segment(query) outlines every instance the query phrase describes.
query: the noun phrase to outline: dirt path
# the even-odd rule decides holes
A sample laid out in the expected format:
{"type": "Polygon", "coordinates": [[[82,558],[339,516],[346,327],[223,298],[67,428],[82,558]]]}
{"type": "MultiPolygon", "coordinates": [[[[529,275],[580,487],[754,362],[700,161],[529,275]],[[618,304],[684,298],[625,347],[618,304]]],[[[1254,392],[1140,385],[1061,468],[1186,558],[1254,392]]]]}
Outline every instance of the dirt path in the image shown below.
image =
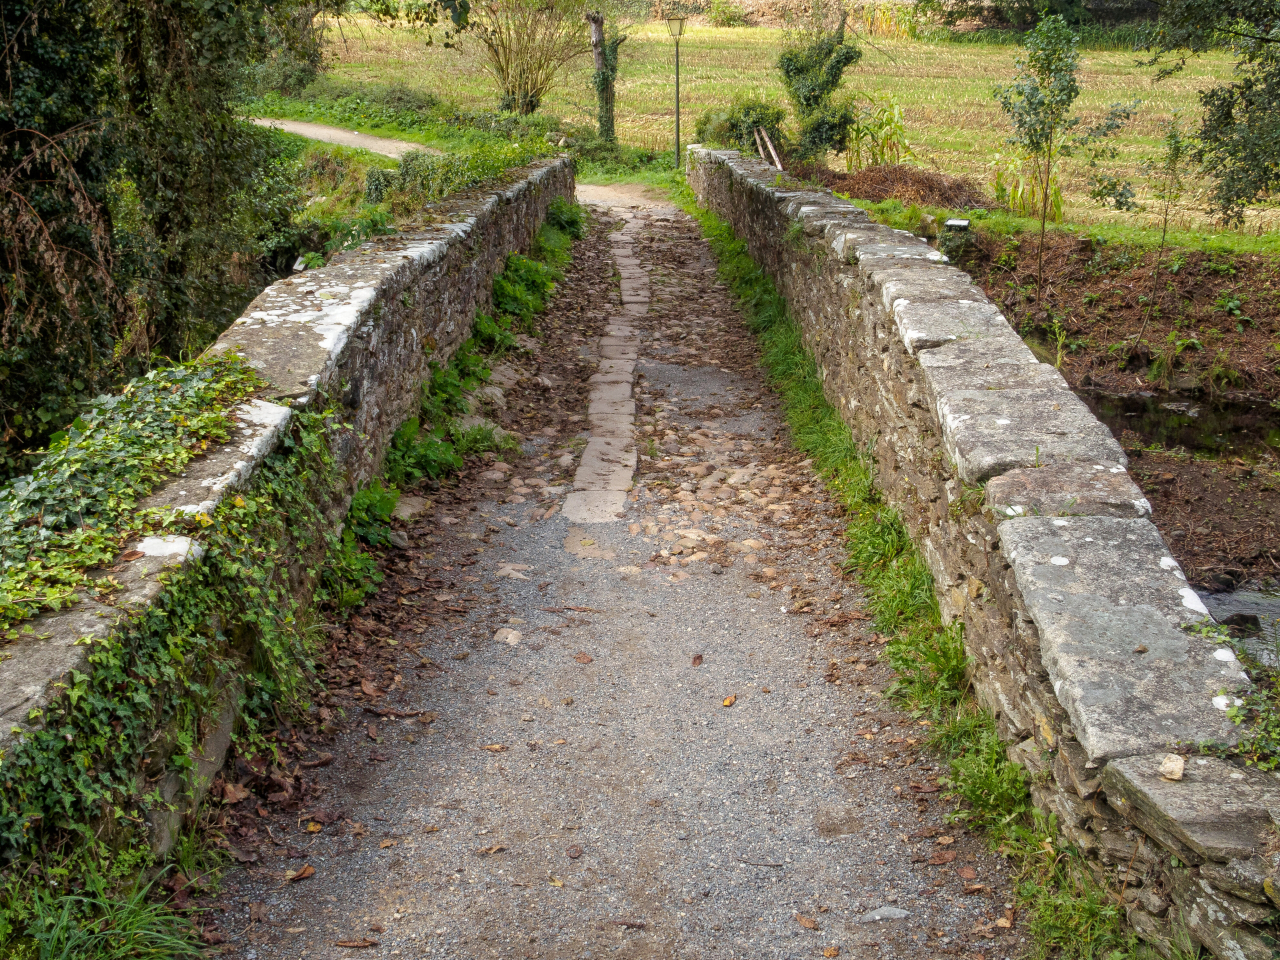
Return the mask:
{"type": "Polygon", "coordinates": [[[336,127],[302,121],[268,118],[253,118],[253,123],[260,126],[277,128],[306,138],[347,147],[360,148],[379,154],[397,159],[411,151],[421,151],[439,156],[443,151],[417,143],[374,136],[336,127]]]}
{"type": "Polygon", "coordinates": [[[854,584],[840,576],[842,520],[800,454],[791,449],[777,403],[761,379],[755,345],[715,274],[709,250],[689,217],[648,199],[597,193],[595,224],[547,316],[541,350],[494,371],[503,394],[494,416],[526,437],[524,457],[510,465],[488,462],[451,491],[438,491],[405,526],[408,547],[387,551],[381,592],[347,624],[330,624],[325,715],[335,717],[333,734],[280,731],[285,770],[237,769],[255,795],[229,806],[226,835],[245,864],[224,885],[212,937],[235,957],[665,958],[1006,957],[1018,953],[1019,925],[1007,929],[1008,880],[980,840],[945,822],[937,761],[919,750],[928,728],[886,705],[881,692],[891,679],[854,584]],[[634,420],[636,476],[631,491],[591,487],[588,451],[602,428],[612,471],[634,420]],[[573,481],[580,491],[609,493],[607,510],[574,514],[573,481]]]}

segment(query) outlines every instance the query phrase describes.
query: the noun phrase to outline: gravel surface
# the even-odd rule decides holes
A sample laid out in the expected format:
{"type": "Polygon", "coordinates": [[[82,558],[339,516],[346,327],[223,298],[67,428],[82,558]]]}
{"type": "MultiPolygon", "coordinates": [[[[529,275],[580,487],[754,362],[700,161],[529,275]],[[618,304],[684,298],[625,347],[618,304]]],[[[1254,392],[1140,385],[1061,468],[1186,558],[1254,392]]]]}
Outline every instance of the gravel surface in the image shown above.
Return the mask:
{"type": "Polygon", "coordinates": [[[421,151],[432,154],[442,154],[441,150],[413,142],[375,136],[358,132],[311,122],[271,118],[253,118],[253,123],[260,126],[277,128],[306,138],[348,147],[359,148],[388,157],[397,158],[410,151],[421,151]]]}
{"type": "Polygon", "coordinates": [[[541,354],[519,360],[529,375],[509,383],[498,419],[527,438],[524,458],[471,472],[459,489],[436,493],[405,526],[409,545],[382,558],[388,575],[377,598],[347,624],[333,623],[328,699],[332,732],[292,746],[313,765],[290,781],[291,798],[237,801],[227,832],[245,866],[226,879],[209,930],[228,955],[246,958],[338,957],[741,958],[1013,956],[1021,938],[1001,860],[946,817],[938,760],[921,751],[929,728],[884,701],[891,673],[876,661],[882,642],[860,607],[858,584],[840,573],[842,520],[802,457],[790,447],[784,421],[758,370],[756,346],[714,273],[712,257],[691,219],[658,203],[635,207],[625,194],[601,209],[547,318],[541,354]],[[635,392],[641,459],[622,517],[611,522],[572,526],[558,512],[585,438],[585,409],[556,411],[539,395],[534,368],[583,377],[569,394],[581,399],[603,322],[621,305],[606,232],[621,216],[641,219],[628,231],[654,291],[647,315],[633,321],[642,337],[635,392]]]}

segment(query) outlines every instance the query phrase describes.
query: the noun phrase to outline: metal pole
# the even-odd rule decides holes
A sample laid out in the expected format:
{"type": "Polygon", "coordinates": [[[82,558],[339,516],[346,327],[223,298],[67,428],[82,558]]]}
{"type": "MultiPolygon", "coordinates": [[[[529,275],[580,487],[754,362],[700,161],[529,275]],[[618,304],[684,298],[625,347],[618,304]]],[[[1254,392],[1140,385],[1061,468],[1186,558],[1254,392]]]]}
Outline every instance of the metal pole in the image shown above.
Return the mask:
{"type": "Polygon", "coordinates": [[[679,40],[678,36],[675,40],[675,162],[676,169],[680,170],[680,96],[679,73],[679,40]]]}

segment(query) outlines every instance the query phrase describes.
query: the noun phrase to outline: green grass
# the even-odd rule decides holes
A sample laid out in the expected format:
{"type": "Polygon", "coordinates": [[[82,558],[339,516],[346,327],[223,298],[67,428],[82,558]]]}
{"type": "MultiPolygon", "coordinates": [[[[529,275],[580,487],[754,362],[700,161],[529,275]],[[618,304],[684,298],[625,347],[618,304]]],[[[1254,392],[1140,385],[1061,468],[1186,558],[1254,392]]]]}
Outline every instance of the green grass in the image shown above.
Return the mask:
{"type": "MultiPolygon", "coordinates": [[[[989,181],[991,155],[1003,149],[1008,128],[991,94],[994,83],[1011,79],[1018,49],[1010,44],[876,37],[859,64],[846,73],[844,89],[898,97],[905,111],[911,143],[921,165],[989,181]]],[[[343,25],[343,41],[332,46],[332,72],[327,82],[345,88],[396,83],[409,90],[447,98],[464,111],[490,111],[497,102],[496,86],[483,68],[473,39],[465,37],[459,49],[427,48],[409,32],[388,30],[358,19],[343,25]]],[[[1219,51],[1191,62],[1181,74],[1156,85],[1152,69],[1138,66],[1136,54],[1122,50],[1084,50],[1079,111],[1086,121],[1099,118],[1110,104],[1139,97],[1144,101],[1138,119],[1119,137],[1120,167],[1126,176],[1136,176],[1139,163],[1158,152],[1161,122],[1179,111],[1187,117],[1199,116],[1198,92],[1232,76],[1232,61],[1219,51]]],[[[783,102],[775,64],[783,41],[782,32],[768,27],[716,28],[691,22],[681,43],[682,130],[687,141],[701,112],[725,107],[737,96],[757,96],[783,102]]],[[[621,49],[617,99],[619,138],[631,147],[669,151],[674,140],[673,47],[663,22],[636,25],[621,49]]],[[[595,124],[590,57],[576,61],[544,101],[542,112],[582,127],[595,124]]],[[[1102,211],[1088,200],[1087,170],[1079,164],[1066,168],[1066,215],[1069,222],[1151,225],[1154,214],[1132,215],[1102,211]]],[[[1181,231],[1212,227],[1203,212],[1208,183],[1196,181],[1175,221],[1181,231]]],[[[1252,215],[1244,232],[1253,235],[1280,222],[1275,210],[1252,215]]]]}
{"type": "MultiPolygon", "coordinates": [[[[933,215],[939,223],[956,216],[971,219],[975,229],[985,230],[998,236],[1012,236],[1020,234],[1039,234],[1039,221],[997,209],[981,210],[956,210],[916,204],[906,205],[895,199],[874,202],[845,197],[856,205],[868,211],[877,222],[899,229],[917,232],[924,214],[933,215]]],[[[1280,255],[1280,231],[1259,234],[1228,230],[1179,230],[1169,230],[1166,246],[1168,250],[1187,250],[1236,255],[1280,255]]],[[[1103,221],[1086,224],[1051,224],[1048,229],[1064,231],[1109,245],[1130,247],[1140,250],[1156,250],[1162,241],[1159,227],[1143,225],[1141,221],[1103,221]]]]}
{"type": "Polygon", "coordinates": [[[673,199],[698,220],[718,262],[719,277],[730,287],[759,343],[768,380],[782,399],[794,445],[810,457],[830,493],[846,510],[847,570],[863,584],[877,628],[891,636],[883,656],[899,675],[887,695],[918,717],[927,717],[934,729],[928,746],[950,764],[944,781],[957,805],[953,818],[979,831],[1015,864],[1017,905],[1026,917],[1032,957],[1072,960],[1154,960],[1154,951],[1136,940],[1110,894],[1096,883],[1079,854],[1058,838],[1052,823],[1033,809],[1023,769],[1009,760],[992,719],[969,695],[962,623],[942,624],[931,577],[899,516],[884,502],[875,487],[871,455],[857,443],[835,409],[825,400],[814,364],[780,294],[723,220],[697,206],[692,192],[685,185],[672,191],[673,199]]]}

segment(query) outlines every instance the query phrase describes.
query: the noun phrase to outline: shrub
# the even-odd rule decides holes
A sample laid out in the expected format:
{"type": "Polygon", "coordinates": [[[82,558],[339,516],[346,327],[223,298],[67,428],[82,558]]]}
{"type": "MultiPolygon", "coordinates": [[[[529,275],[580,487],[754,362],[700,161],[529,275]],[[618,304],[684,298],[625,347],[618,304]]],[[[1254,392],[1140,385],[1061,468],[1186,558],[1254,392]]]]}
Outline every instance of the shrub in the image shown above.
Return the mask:
{"type": "Polygon", "coordinates": [[[712,26],[719,28],[728,28],[745,26],[747,22],[746,14],[742,8],[731,0],[712,0],[706,9],[709,22],[712,26]]]}
{"type": "Polygon", "coordinates": [[[786,141],[782,127],[787,113],[782,107],[757,99],[736,99],[727,110],[711,111],[703,114],[696,123],[695,134],[699,142],[733,148],[753,153],[758,149],[754,132],[757,127],[765,129],[776,146],[782,150],[786,141]]]}
{"type": "Polygon", "coordinates": [[[583,0],[560,0],[550,3],[539,0],[492,0],[471,7],[470,23],[483,51],[484,69],[494,78],[501,92],[500,109],[526,115],[534,112],[559,73],[570,63],[591,50],[584,28],[587,7],[583,0]]]}
{"type": "Polygon", "coordinates": [[[845,20],[843,15],[836,29],[830,32],[820,32],[808,43],[787,48],[779,57],[778,67],[782,74],[783,85],[800,121],[799,147],[803,156],[819,156],[828,149],[845,150],[849,128],[856,117],[848,104],[832,104],[831,98],[840,83],[845,69],[860,60],[861,52],[853,43],[846,43],[845,20]]]}

